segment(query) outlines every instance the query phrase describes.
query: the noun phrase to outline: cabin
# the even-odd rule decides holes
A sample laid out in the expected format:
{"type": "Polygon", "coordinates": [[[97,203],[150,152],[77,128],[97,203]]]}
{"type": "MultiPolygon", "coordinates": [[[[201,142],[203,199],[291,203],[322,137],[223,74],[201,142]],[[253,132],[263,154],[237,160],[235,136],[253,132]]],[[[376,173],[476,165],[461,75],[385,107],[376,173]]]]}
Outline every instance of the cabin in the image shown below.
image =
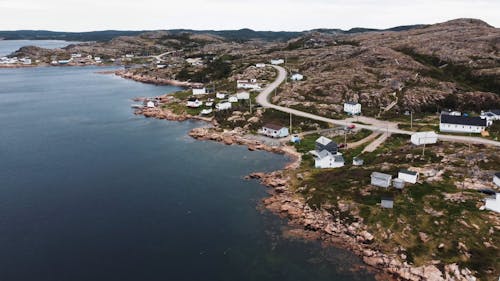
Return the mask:
{"type": "Polygon", "coordinates": [[[421,145],[432,144],[436,144],[438,139],[438,135],[433,131],[428,131],[430,132],[421,132],[412,134],[411,138],[411,142],[415,145],[421,145]]]}
{"type": "Polygon", "coordinates": [[[147,108],[155,108],[155,103],[152,101],[148,101],[146,105],[147,108]]]}
{"type": "Polygon", "coordinates": [[[360,166],[364,165],[364,160],[358,157],[354,157],[353,160],[353,165],[356,166],[360,166]]]}
{"type": "Polygon", "coordinates": [[[402,170],[400,170],[398,174],[398,178],[408,183],[410,183],[415,184],[418,180],[418,176],[420,175],[416,172],[404,169],[402,170]]]}
{"type": "Polygon", "coordinates": [[[485,199],[485,209],[499,213],[500,213],[500,193],[496,193],[494,197],[485,199]]]}
{"type": "Polygon", "coordinates": [[[447,114],[440,114],[440,132],[463,133],[481,133],[486,129],[487,125],[487,120],[480,117],[459,116],[447,114]]]}
{"type": "Polygon", "coordinates": [[[381,206],[382,208],[391,209],[394,207],[394,198],[390,197],[382,197],[381,200],[381,206]]]}
{"type": "Polygon", "coordinates": [[[329,168],[337,168],[342,167],[346,164],[345,163],[343,156],[340,154],[333,154],[327,151],[327,150],[323,150],[320,152],[315,153],[315,168],[322,168],[320,169],[329,168]]]}
{"type": "Polygon", "coordinates": [[[210,107],[214,106],[213,105],[213,101],[207,101],[206,103],[205,101],[205,106],[210,107]]]}
{"type": "Polygon", "coordinates": [[[279,138],[286,137],[289,135],[289,131],[287,127],[279,126],[281,125],[271,124],[267,124],[263,126],[261,130],[261,134],[262,134],[269,137],[275,138],[279,138]]]}
{"type": "Polygon", "coordinates": [[[193,108],[197,108],[201,106],[203,103],[199,100],[196,98],[189,98],[187,102],[187,107],[193,108]]]}
{"type": "Polygon", "coordinates": [[[192,90],[192,94],[195,95],[203,95],[208,94],[207,90],[204,86],[203,88],[193,88],[192,90]]]}
{"type": "Polygon", "coordinates": [[[493,122],[499,120],[500,120],[500,109],[494,109],[486,112],[482,112],[480,117],[487,120],[487,126],[489,126],[493,125],[493,122]]]}
{"type": "Polygon", "coordinates": [[[348,102],[344,103],[344,112],[351,115],[357,115],[361,114],[361,104],[356,102],[348,102]]]}
{"type": "Polygon", "coordinates": [[[237,99],[240,100],[249,100],[250,98],[250,93],[248,92],[240,92],[236,94],[237,99]]]}
{"type": "Polygon", "coordinates": [[[202,115],[206,115],[211,114],[213,110],[211,108],[209,109],[204,109],[199,113],[202,115]]]}
{"type": "Polygon", "coordinates": [[[219,99],[226,99],[227,95],[224,93],[217,92],[216,94],[216,98],[219,99]]]}
{"type": "Polygon", "coordinates": [[[255,66],[258,68],[265,68],[266,66],[266,64],[262,63],[257,63],[255,66]]]}
{"type": "Polygon", "coordinates": [[[219,111],[231,109],[232,105],[230,102],[226,101],[216,104],[215,108],[219,111]]]}
{"type": "Polygon", "coordinates": [[[296,73],[297,74],[293,74],[290,79],[293,81],[299,81],[303,80],[304,76],[302,74],[296,73]]]}
{"type": "Polygon", "coordinates": [[[337,154],[338,150],[338,146],[335,142],[328,138],[321,136],[315,142],[315,148],[316,152],[320,152],[324,150],[325,150],[334,155],[337,154]]]}
{"type": "Polygon", "coordinates": [[[273,65],[279,65],[284,64],[284,60],[282,59],[273,59],[269,62],[273,65]]]}
{"type": "Polygon", "coordinates": [[[498,172],[494,175],[493,180],[493,181],[496,185],[496,186],[500,187],[500,172],[498,172]]]}
{"type": "Polygon", "coordinates": [[[371,177],[371,185],[387,188],[390,187],[392,179],[392,177],[391,175],[378,172],[372,172],[371,177]]]}
{"type": "Polygon", "coordinates": [[[230,96],[228,99],[229,102],[232,103],[237,103],[238,101],[238,99],[236,95],[232,95],[234,96],[230,96]]]}
{"type": "Polygon", "coordinates": [[[405,185],[405,181],[399,178],[395,178],[394,180],[393,178],[393,186],[397,189],[403,189],[405,185]]]}
{"type": "Polygon", "coordinates": [[[237,80],[237,89],[251,89],[255,90],[260,89],[260,85],[258,84],[256,79],[251,79],[249,80],[237,80]]]}
{"type": "Polygon", "coordinates": [[[293,135],[290,140],[291,143],[300,143],[301,141],[300,137],[298,136],[300,135],[293,135]]]}

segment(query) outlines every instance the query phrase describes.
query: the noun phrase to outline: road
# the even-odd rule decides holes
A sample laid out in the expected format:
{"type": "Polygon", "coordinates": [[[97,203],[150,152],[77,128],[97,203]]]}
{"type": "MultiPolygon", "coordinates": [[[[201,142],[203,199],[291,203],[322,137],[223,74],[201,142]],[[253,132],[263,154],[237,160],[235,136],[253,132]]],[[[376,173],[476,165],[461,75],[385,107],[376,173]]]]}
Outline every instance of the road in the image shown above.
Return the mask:
{"type": "MultiPolygon", "coordinates": [[[[278,75],[274,82],[266,86],[256,98],[256,102],[263,106],[265,108],[271,108],[282,112],[289,113],[293,115],[337,125],[346,126],[353,122],[354,118],[344,120],[332,119],[301,111],[294,109],[272,104],[269,100],[270,95],[284,82],[287,77],[287,72],[282,66],[270,65],[272,67],[278,72],[278,75]]],[[[358,128],[372,130],[370,131],[390,134],[402,134],[411,135],[415,133],[415,132],[403,130],[397,128],[397,123],[378,120],[371,118],[365,118],[366,120],[370,120],[371,125],[359,124],[353,124],[358,128]]],[[[491,145],[496,146],[500,146],[500,142],[477,137],[472,137],[456,135],[445,135],[439,134],[438,136],[439,140],[444,141],[468,143],[491,145]]]]}
{"type": "Polygon", "coordinates": [[[175,51],[171,51],[163,53],[158,55],[154,55],[150,56],[150,57],[155,59],[156,61],[161,62],[166,61],[162,59],[162,57],[170,54],[182,51],[183,50],[173,50],[175,51]]]}

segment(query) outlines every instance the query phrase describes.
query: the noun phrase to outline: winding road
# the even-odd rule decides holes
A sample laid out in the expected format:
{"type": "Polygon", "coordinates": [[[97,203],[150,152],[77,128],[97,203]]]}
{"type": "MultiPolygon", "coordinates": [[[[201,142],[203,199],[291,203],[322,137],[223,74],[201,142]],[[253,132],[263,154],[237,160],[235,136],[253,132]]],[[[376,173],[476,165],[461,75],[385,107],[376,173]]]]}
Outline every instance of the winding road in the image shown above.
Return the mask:
{"type": "MultiPolygon", "coordinates": [[[[277,71],[278,75],[274,82],[266,86],[256,98],[256,102],[263,106],[265,108],[270,108],[297,116],[341,126],[345,126],[352,122],[352,119],[341,120],[328,118],[305,112],[290,108],[272,104],[269,100],[270,95],[284,82],[287,77],[287,72],[283,67],[274,65],[269,65],[277,71]]],[[[375,132],[413,135],[415,132],[403,130],[397,128],[397,123],[373,119],[369,119],[373,125],[355,124],[356,128],[367,129],[375,132]]],[[[500,146],[500,142],[477,137],[472,137],[456,135],[445,135],[439,134],[438,137],[441,141],[446,141],[468,143],[491,145],[496,146],[500,146]]]]}

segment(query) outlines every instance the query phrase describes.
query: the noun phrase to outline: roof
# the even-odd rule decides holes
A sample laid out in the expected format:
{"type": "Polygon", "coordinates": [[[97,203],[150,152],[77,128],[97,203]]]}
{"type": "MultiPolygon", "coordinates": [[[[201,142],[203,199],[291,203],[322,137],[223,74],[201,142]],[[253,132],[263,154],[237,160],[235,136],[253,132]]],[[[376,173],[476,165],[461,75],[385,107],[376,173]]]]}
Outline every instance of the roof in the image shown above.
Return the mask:
{"type": "Polygon", "coordinates": [[[317,152],[317,155],[320,160],[321,159],[326,158],[324,157],[328,157],[332,154],[330,152],[326,150],[321,150],[323,151],[317,152]]]}
{"type": "Polygon", "coordinates": [[[344,159],[342,155],[335,155],[334,157],[334,161],[337,162],[344,162],[344,159]]]}
{"type": "Polygon", "coordinates": [[[345,104],[353,105],[357,105],[358,103],[359,102],[355,102],[349,101],[350,102],[345,102],[345,104]]]}
{"type": "Polygon", "coordinates": [[[500,172],[496,172],[498,173],[495,173],[495,176],[499,178],[500,178],[500,172]]]}
{"type": "Polygon", "coordinates": [[[398,172],[402,173],[415,176],[419,173],[405,169],[403,169],[398,172]]]}
{"type": "Polygon", "coordinates": [[[266,124],[262,127],[271,129],[276,130],[280,130],[285,127],[283,127],[283,126],[275,124],[270,123],[266,124]]]}
{"type": "Polygon", "coordinates": [[[392,175],[382,173],[378,172],[372,172],[371,177],[379,178],[380,179],[385,180],[392,179],[392,175]]]}
{"type": "Polygon", "coordinates": [[[332,142],[332,140],[328,138],[322,136],[318,138],[315,142],[320,144],[324,146],[325,146],[331,142],[332,142]]]}
{"type": "Polygon", "coordinates": [[[481,126],[486,127],[487,123],[487,120],[480,117],[476,117],[458,116],[441,114],[441,123],[452,124],[464,125],[477,126],[481,126]]]}
{"type": "Polygon", "coordinates": [[[392,197],[382,197],[381,200],[384,201],[394,201],[394,198],[392,197]]]}
{"type": "Polygon", "coordinates": [[[494,113],[496,115],[500,115],[500,109],[492,109],[490,110],[489,111],[489,112],[494,113]]]}

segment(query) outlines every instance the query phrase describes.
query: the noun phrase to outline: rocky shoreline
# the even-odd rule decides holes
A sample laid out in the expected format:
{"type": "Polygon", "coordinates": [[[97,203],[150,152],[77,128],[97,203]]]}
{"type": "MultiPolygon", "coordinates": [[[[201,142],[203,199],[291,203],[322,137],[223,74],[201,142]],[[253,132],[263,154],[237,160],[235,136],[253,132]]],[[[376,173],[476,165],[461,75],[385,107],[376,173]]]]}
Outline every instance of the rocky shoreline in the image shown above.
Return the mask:
{"type": "Polygon", "coordinates": [[[202,87],[204,84],[190,82],[167,79],[150,76],[139,74],[135,74],[126,70],[119,70],[115,72],[116,75],[126,79],[128,79],[143,83],[153,84],[158,85],[169,85],[173,86],[189,88],[196,87],[202,87]]]}
{"type": "MultiPolygon", "coordinates": [[[[173,121],[183,121],[191,119],[210,122],[211,126],[194,128],[188,134],[195,139],[215,141],[230,145],[234,144],[247,146],[249,150],[262,150],[274,153],[285,154],[292,160],[283,169],[269,173],[253,173],[244,178],[249,180],[256,179],[269,188],[270,196],[262,201],[266,209],[288,220],[288,224],[293,228],[285,233],[287,237],[301,239],[322,241],[326,246],[333,246],[340,247],[350,250],[361,258],[365,264],[376,270],[378,280],[401,280],[422,281],[426,280],[445,281],[470,281],[477,280],[469,269],[461,269],[455,264],[447,264],[441,271],[437,266],[438,262],[432,262],[428,265],[417,267],[407,263],[404,255],[396,252],[391,254],[383,253],[377,248],[373,235],[367,231],[367,227],[361,222],[348,223],[342,220],[340,212],[344,207],[347,211],[349,206],[339,206],[341,210],[331,213],[323,209],[314,210],[307,205],[303,198],[295,193],[290,185],[292,178],[293,171],[299,168],[301,161],[301,154],[296,151],[294,147],[284,145],[273,147],[265,144],[258,140],[247,138],[245,129],[239,128],[224,130],[219,127],[215,120],[186,114],[179,115],[167,109],[156,108],[140,109],[135,112],[146,117],[162,119],[173,121]]],[[[303,176],[299,174],[295,176],[299,179],[303,176]]],[[[167,96],[163,96],[159,99],[170,98],[167,96]]]]}

